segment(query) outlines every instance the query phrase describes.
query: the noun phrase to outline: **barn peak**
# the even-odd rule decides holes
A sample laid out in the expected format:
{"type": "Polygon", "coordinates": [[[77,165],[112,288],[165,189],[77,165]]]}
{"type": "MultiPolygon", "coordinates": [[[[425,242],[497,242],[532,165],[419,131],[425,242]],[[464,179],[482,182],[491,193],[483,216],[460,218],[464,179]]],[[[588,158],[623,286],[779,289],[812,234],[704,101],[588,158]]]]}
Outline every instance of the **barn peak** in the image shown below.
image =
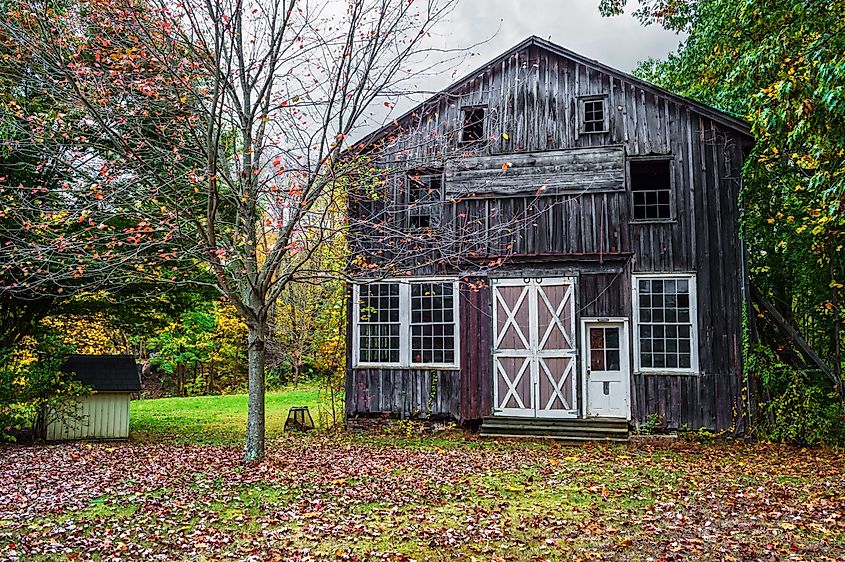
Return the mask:
{"type": "Polygon", "coordinates": [[[542,51],[549,55],[562,58],[584,66],[592,70],[632,84],[653,95],[666,98],[722,125],[737,131],[750,139],[752,137],[749,125],[744,121],[728,113],[708,105],[657,86],[643,79],[612,67],[599,61],[580,54],[551,41],[535,35],[531,35],[503,53],[456,80],[446,87],[415,106],[388,124],[365,136],[358,144],[366,146],[393,132],[398,129],[414,116],[419,116],[423,108],[433,105],[439,98],[453,93],[497,65],[532,48],[542,51]]]}

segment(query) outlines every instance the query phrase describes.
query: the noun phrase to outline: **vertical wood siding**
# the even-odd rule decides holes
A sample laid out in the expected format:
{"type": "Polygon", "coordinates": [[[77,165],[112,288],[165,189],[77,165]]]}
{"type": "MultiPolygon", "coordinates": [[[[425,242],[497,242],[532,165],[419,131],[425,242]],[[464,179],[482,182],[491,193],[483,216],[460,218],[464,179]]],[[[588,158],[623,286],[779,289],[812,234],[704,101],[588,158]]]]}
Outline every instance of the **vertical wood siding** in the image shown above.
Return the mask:
{"type": "Polygon", "coordinates": [[[103,392],[77,399],[73,414],[60,419],[49,420],[46,430],[46,437],[47,441],[84,439],[118,439],[127,438],[129,434],[130,393],[109,393],[103,392]]]}
{"type": "Polygon", "coordinates": [[[348,377],[348,389],[346,397],[346,416],[389,414],[405,419],[410,418],[439,418],[458,419],[460,415],[460,372],[452,370],[394,369],[366,368],[368,369],[352,369],[348,377]]]}
{"type": "MultiPolygon", "coordinates": [[[[743,146],[748,137],[705,116],[692,107],[628,79],[531,45],[491,65],[425,105],[401,124],[403,130],[382,151],[379,165],[395,173],[388,183],[391,200],[401,201],[400,180],[405,170],[421,167],[447,167],[455,160],[509,155],[592,148],[607,154],[608,147],[622,147],[625,157],[661,155],[672,156],[673,221],[647,224],[631,221],[631,193],[627,184],[618,187],[538,196],[538,185],[526,185],[527,192],[494,197],[464,197],[444,203],[444,226],[478,220],[480,232],[463,251],[477,255],[522,257],[526,268],[541,264],[579,273],[579,316],[631,316],[631,273],[684,272],[696,273],[700,375],[633,375],[632,388],[633,417],[642,423],[655,412],[667,426],[742,430],[740,341],[741,337],[741,257],[738,236],[738,200],[743,146]],[[578,131],[578,96],[606,95],[609,117],[608,132],[583,134],[578,131]],[[478,146],[458,145],[463,106],[486,106],[488,142],[478,146]],[[496,235],[497,225],[517,225],[496,235]]],[[[462,302],[479,300],[475,315],[462,315],[462,370],[453,374],[452,389],[460,389],[459,402],[436,411],[466,420],[489,414],[489,342],[484,339],[489,322],[489,294],[463,295],[462,302]]],[[[404,414],[422,405],[415,385],[426,384],[423,372],[373,372],[348,370],[348,413],[378,409],[404,414]],[[365,403],[358,399],[357,387],[372,389],[379,379],[391,397],[365,403]]],[[[447,185],[446,190],[462,190],[460,185],[447,185]]],[[[553,161],[543,169],[554,170],[553,161]]]]}
{"type": "Polygon", "coordinates": [[[461,384],[460,415],[461,421],[477,420],[492,413],[492,374],[491,370],[492,360],[492,339],[491,288],[486,284],[477,289],[463,288],[461,294],[461,384]]]}
{"type": "Polygon", "coordinates": [[[460,294],[460,338],[462,345],[459,351],[461,370],[392,369],[384,368],[348,369],[346,385],[346,412],[348,416],[383,414],[392,414],[400,417],[445,418],[460,420],[476,420],[491,411],[491,396],[490,354],[491,344],[490,288],[483,285],[473,289],[462,283],[460,294]]]}

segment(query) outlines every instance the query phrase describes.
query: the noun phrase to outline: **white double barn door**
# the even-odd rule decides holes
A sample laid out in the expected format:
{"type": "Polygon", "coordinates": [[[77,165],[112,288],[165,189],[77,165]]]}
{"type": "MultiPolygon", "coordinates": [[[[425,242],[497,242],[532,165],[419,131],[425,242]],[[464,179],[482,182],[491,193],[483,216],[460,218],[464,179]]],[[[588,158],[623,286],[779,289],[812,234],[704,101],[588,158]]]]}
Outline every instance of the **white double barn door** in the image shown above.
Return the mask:
{"type": "Polygon", "coordinates": [[[577,393],[574,279],[568,278],[543,278],[539,279],[498,279],[492,281],[494,344],[493,358],[494,376],[494,414],[510,416],[565,418],[578,417],[577,393]]]}

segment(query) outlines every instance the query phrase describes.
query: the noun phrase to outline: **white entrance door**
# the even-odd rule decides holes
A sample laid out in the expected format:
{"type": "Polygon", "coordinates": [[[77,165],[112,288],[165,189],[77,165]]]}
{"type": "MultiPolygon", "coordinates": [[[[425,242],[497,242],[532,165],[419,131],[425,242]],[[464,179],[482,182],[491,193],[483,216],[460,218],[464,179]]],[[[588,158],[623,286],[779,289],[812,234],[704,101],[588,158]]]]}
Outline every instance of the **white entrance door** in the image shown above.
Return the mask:
{"type": "Polygon", "coordinates": [[[493,281],[494,367],[493,377],[494,411],[496,415],[564,418],[577,417],[575,317],[574,302],[574,281],[570,278],[544,278],[540,279],[498,279],[493,281]]]}
{"type": "Polygon", "coordinates": [[[584,319],[582,323],[583,344],[587,405],[587,416],[630,419],[630,378],[627,321],[603,321],[584,319]]]}

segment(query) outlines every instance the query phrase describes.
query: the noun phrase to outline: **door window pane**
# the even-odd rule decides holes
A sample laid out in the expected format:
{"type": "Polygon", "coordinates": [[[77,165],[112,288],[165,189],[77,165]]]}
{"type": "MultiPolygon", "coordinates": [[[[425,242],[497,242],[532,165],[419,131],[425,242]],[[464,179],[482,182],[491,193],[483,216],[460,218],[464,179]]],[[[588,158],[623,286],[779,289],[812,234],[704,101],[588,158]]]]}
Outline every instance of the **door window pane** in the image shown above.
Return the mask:
{"type": "Polygon", "coordinates": [[[592,327],[589,329],[590,351],[590,368],[594,371],[617,371],[621,369],[620,348],[620,327],[592,327]]]}

